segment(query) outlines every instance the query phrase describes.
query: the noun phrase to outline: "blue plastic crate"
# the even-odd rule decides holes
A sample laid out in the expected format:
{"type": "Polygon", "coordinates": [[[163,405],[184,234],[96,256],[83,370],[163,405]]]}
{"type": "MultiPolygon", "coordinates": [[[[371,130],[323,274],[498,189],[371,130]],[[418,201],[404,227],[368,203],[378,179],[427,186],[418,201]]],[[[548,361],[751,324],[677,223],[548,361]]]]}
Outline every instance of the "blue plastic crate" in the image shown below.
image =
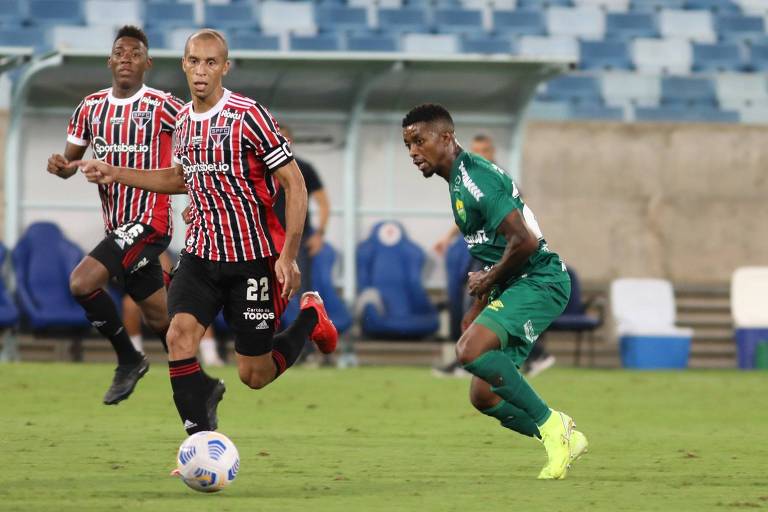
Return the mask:
{"type": "Polygon", "coordinates": [[[751,369],[755,368],[755,354],[757,346],[760,342],[768,341],[768,327],[764,328],[737,328],[735,331],[735,336],[737,348],[738,367],[742,369],[751,369]]]}
{"type": "Polygon", "coordinates": [[[689,336],[624,336],[619,339],[622,364],[624,368],[645,369],[687,369],[690,350],[690,344],[691,340],[689,336]]]}

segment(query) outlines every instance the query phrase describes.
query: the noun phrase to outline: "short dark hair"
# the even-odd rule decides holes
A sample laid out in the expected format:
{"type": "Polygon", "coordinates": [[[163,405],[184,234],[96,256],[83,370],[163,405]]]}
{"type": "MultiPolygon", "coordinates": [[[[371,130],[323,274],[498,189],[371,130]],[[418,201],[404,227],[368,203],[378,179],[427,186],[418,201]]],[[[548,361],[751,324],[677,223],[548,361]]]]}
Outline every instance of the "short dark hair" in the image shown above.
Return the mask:
{"type": "Polygon", "coordinates": [[[447,109],[441,105],[428,103],[416,106],[409,111],[403,119],[402,126],[404,128],[413,124],[421,122],[429,123],[437,121],[441,121],[446,123],[452,130],[454,127],[453,120],[447,109]]]}
{"type": "Polygon", "coordinates": [[[125,37],[129,37],[138,40],[143,43],[146,48],[149,49],[148,39],[145,33],[141,28],[131,25],[123,25],[118,31],[113,42],[113,44],[119,39],[125,37]]]}

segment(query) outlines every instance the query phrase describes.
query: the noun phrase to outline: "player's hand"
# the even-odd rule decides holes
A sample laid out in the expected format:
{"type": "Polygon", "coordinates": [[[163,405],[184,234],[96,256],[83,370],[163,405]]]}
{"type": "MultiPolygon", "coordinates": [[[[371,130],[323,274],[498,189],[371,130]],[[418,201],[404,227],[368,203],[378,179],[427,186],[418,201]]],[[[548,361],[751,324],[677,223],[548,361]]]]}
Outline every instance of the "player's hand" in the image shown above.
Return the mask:
{"type": "Polygon", "coordinates": [[[305,247],[307,248],[309,256],[313,257],[322,249],[323,245],[323,239],[322,235],[318,232],[314,232],[305,242],[305,247]]]}
{"type": "Polygon", "coordinates": [[[468,272],[467,290],[470,295],[475,297],[480,298],[489,294],[494,283],[488,279],[488,272],[484,270],[483,271],[473,272],[468,272]]]}
{"type": "Polygon", "coordinates": [[[89,182],[104,185],[114,183],[117,179],[119,168],[110,165],[98,160],[79,160],[71,162],[71,165],[76,165],[85,176],[89,182]]]}
{"type": "Polygon", "coordinates": [[[63,178],[68,178],[76,172],[77,167],[70,162],[62,154],[52,154],[49,158],[47,164],[47,172],[63,178]]]}
{"type": "Polygon", "coordinates": [[[282,298],[289,300],[299,291],[301,284],[301,274],[295,260],[281,255],[277,260],[275,264],[275,273],[278,280],[282,285],[282,298]]]}
{"type": "Polygon", "coordinates": [[[191,205],[187,205],[184,209],[181,214],[182,218],[185,223],[186,224],[190,224],[192,220],[191,209],[191,205]]]}

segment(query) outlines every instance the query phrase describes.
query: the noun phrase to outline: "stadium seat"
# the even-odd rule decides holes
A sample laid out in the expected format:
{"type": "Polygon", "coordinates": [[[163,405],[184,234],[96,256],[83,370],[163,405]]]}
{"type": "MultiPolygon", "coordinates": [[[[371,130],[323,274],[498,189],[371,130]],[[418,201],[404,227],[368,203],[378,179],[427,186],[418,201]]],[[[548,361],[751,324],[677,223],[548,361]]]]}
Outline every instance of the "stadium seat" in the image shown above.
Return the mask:
{"type": "Polygon", "coordinates": [[[513,49],[511,40],[501,37],[466,37],[461,39],[461,49],[462,53],[502,54],[507,54],[512,53],[513,49]]]}
{"type": "Polygon", "coordinates": [[[336,51],[340,49],[339,38],[334,34],[323,34],[315,36],[296,36],[292,35],[290,38],[290,49],[296,51],[336,51]]]}
{"type": "Polygon", "coordinates": [[[595,7],[565,8],[559,7],[555,7],[547,10],[546,14],[548,33],[555,36],[565,36],[576,37],[585,40],[602,40],[605,34],[605,14],[599,9],[595,7]]]}
{"type": "Polygon", "coordinates": [[[24,20],[24,13],[22,9],[19,0],[0,0],[0,24],[4,27],[17,27],[21,25],[24,20]]]}
{"type": "Polygon", "coordinates": [[[50,27],[49,31],[52,45],[56,48],[83,49],[104,50],[104,48],[111,48],[114,38],[114,32],[112,26],[72,26],[62,25],[60,26],[50,27]]]}
{"type": "Polygon", "coordinates": [[[364,334],[371,337],[394,339],[424,338],[435,333],[439,326],[438,315],[435,306],[430,302],[423,285],[421,274],[425,260],[424,251],[408,238],[401,224],[389,220],[375,225],[370,236],[358,245],[357,256],[357,271],[360,308],[362,312],[361,327],[364,334]]]}
{"type": "Polygon", "coordinates": [[[578,62],[579,58],[579,46],[575,38],[564,36],[554,37],[524,36],[519,39],[518,52],[522,56],[534,58],[548,58],[561,59],[567,61],[578,62]]]}
{"type": "Polygon", "coordinates": [[[630,3],[629,0],[573,0],[574,5],[578,7],[596,7],[607,12],[627,12],[630,3]]]}
{"type": "Polygon", "coordinates": [[[47,222],[37,222],[28,227],[13,250],[12,258],[16,279],[18,302],[23,321],[35,331],[40,331],[63,328],[89,329],[90,325],[81,307],[72,296],[69,289],[69,275],[83,256],[82,250],[65,238],[58,226],[47,222]]]}
{"type": "Polygon", "coordinates": [[[631,0],[630,7],[630,11],[651,12],[657,12],[664,8],[671,9],[682,9],[686,0],[631,0]]]}
{"type": "Polygon", "coordinates": [[[378,27],[386,33],[394,33],[415,32],[417,33],[430,31],[427,22],[426,10],[419,8],[405,8],[387,8],[379,9],[378,14],[378,27]]]}
{"type": "Polygon", "coordinates": [[[276,51],[280,49],[280,41],[278,35],[266,35],[258,32],[244,31],[235,31],[230,39],[230,44],[233,49],[255,50],[272,51],[276,51]]]}
{"type": "Polygon", "coordinates": [[[139,26],[142,24],[142,3],[138,0],[87,0],[84,4],[84,10],[86,23],[90,26],[95,26],[104,25],[112,27],[119,27],[127,24],[139,26]]]}
{"type": "Polygon", "coordinates": [[[37,51],[48,49],[51,45],[50,41],[47,39],[45,30],[39,27],[0,27],[0,46],[34,47],[37,51]]]}
{"type": "Polygon", "coordinates": [[[657,106],[661,97],[660,77],[653,75],[643,75],[635,73],[617,72],[603,74],[601,78],[601,91],[606,105],[622,107],[630,104],[644,106],[657,106]]]}
{"type": "Polygon", "coordinates": [[[628,41],[635,38],[654,38],[658,36],[658,32],[655,17],[649,13],[629,12],[631,13],[608,13],[606,16],[606,39],[615,39],[628,41]]]}
{"type": "Polygon", "coordinates": [[[29,20],[36,25],[81,25],[84,21],[80,2],[76,0],[29,0],[29,20]]]}
{"type": "Polygon", "coordinates": [[[641,72],[650,73],[667,73],[685,75],[689,74],[692,64],[692,50],[689,42],[681,39],[652,39],[638,38],[632,42],[632,56],[636,69],[641,72]]]}
{"type": "Polygon", "coordinates": [[[236,4],[223,5],[205,4],[204,14],[205,26],[217,29],[231,30],[232,29],[249,29],[254,27],[255,23],[254,12],[250,4],[245,3],[241,4],[236,4]]]}
{"type": "Polygon", "coordinates": [[[539,10],[551,7],[571,7],[573,4],[572,0],[517,0],[517,8],[521,10],[539,10]]]}
{"type": "Polygon", "coordinates": [[[676,309],[673,289],[670,282],[662,279],[642,278],[624,278],[614,280],[610,285],[611,311],[619,338],[622,363],[624,367],[640,369],[674,368],[681,369],[687,367],[691,340],[693,333],[692,329],[676,327],[675,322],[676,309]]]}
{"type": "Polygon", "coordinates": [[[590,367],[594,361],[594,333],[603,323],[604,310],[601,303],[596,302],[594,298],[586,302],[582,296],[580,281],[574,269],[568,268],[568,273],[571,280],[571,293],[567,304],[562,314],[550,324],[548,331],[573,332],[577,334],[574,356],[575,365],[579,366],[581,362],[582,342],[587,333],[590,348],[589,361],[590,367]],[[588,314],[589,309],[595,309],[598,315],[588,314]]]}
{"type": "Polygon", "coordinates": [[[733,272],[731,282],[731,310],[735,331],[735,337],[737,345],[738,367],[744,369],[750,369],[755,368],[755,354],[758,343],[768,342],[768,310],[765,306],[765,299],[768,295],[768,267],[740,267],[733,272]]]}
{"type": "Polygon", "coordinates": [[[454,54],[458,52],[458,40],[456,35],[452,34],[431,34],[409,33],[403,35],[401,43],[403,51],[408,53],[427,54],[454,54]]]}
{"type": "Polygon", "coordinates": [[[145,25],[151,28],[160,27],[169,29],[171,28],[192,27],[196,26],[194,7],[192,3],[179,3],[172,1],[163,1],[159,2],[150,2],[145,5],[145,25]]]}
{"type": "Polygon", "coordinates": [[[332,32],[342,30],[363,30],[368,28],[368,13],[365,8],[355,7],[318,5],[315,9],[315,17],[318,28],[322,32],[332,32]]]}
{"type": "Polygon", "coordinates": [[[347,49],[350,51],[377,52],[394,52],[398,51],[398,42],[394,37],[385,35],[362,35],[356,36],[350,35],[347,39],[347,49]]]}
{"type": "Polygon", "coordinates": [[[555,78],[546,83],[546,87],[541,99],[548,101],[567,101],[572,103],[587,104],[598,104],[602,103],[601,94],[598,79],[593,76],[581,76],[568,75],[555,78]]]}
{"type": "Polygon", "coordinates": [[[576,120],[591,120],[614,121],[623,121],[625,116],[623,108],[608,106],[601,104],[572,104],[570,107],[570,114],[568,118],[576,120]]]}
{"type": "Polygon", "coordinates": [[[764,74],[729,73],[727,74],[720,74],[715,77],[715,86],[718,102],[721,108],[730,109],[741,109],[746,107],[761,106],[768,106],[768,89],[766,85],[766,78],[764,74]]]}
{"type": "Polygon", "coordinates": [[[470,268],[472,258],[469,252],[467,244],[462,236],[458,236],[448,247],[445,253],[445,263],[447,283],[448,306],[450,322],[451,339],[458,340],[461,334],[461,322],[464,312],[464,302],[466,294],[464,287],[467,280],[467,274],[470,268]]]}
{"type": "Polygon", "coordinates": [[[685,0],[683,8],[687,10],[709,10],[715,13],[739,13],[739,7],[734,3],[729,0],[685,0]]]}
{"type": "Polygon", "coordinates": [[[476,34],[484,32],[482,12],[478,10],[456,8],[454,9],[438,9],[433,12],[433,23],[435,31],[441,33],[459,33],[476,34]]]}
{"type": "Polygon", "coordinates": [[[758,43],[750,46],[749,53],[749,69],[756,71],[764,71],[768,70],[768,43],[758,43]]]}
{"type": "Polygon", "coordinates": [[[740,49],[738,45],[731,43],[709,44],[703,44],[693,43],[693,72],[711,72],[738,71],[745,68],[740,49]]]}
{"type": "Polygon", "coordinates": [[[541,120],[552,120],[561,121],[569,118],[571,110],[571,106],[568,102],[560,101],[542,101],[535,99],[530,105],[525,115],[532,119],[541,120]]]}
{"type": "Polygon", "coordinates": [[[708,78],[680,77],[663,77],[661,83],[661,101],[663,105],[680,105],[714,107],[717,105],[714,82],[708,78]]]}
{"type": "Polygon", "coordinates": [[[160,30],[148,28],[144,30],[147,36],[150,49],[155,49],[166,48],[165,33],[163,30],[160,30]]]}
{"type": "Polygon", "coordinates": [[[732,0],[740,7],[741,13],[748,15],[761,16],[765,16],[768,11],[768,1],[764,0],[732,0]]]}
{"type": "Polygon", "coordinates": [[[621,69],[632,69],[632,64],[629,57],[629,49],[626,43],[619,41],[596,42],[590,41],[582,41],[580,44],[580,67],[583,69],[596,69],[600,70],[621,69]]]}
{"type": "MultiPolygon", "coordinates": [[[[6,288],[4,279],[0,279],[0,330],[3,330],[15,327],[17,325],[19,314],[18,310],[16,306],[9,296],[6,288]]],[[[4,264],[7,255],[7,251],[4,245],[0,241],[0,267],[4,264]]]]}
{"type": "Polygon", "coordinates": [[[546,34],[546,27],[542,13],[534,10],[530,11],[524,11],[520,10],[514,11],[493,11],[493,31],[500,34],[519,35],[526,35],[537,36],[546,34]]]}
{"type": "Polygon", "coordinates": [[[277,34],[287,32],[297,35],[315,35],[317,31],[317,26],[315,22],[313,5],[311,3],[299,2],[293,2],[277,0],[265,0],[261,5],[259,20],[260,22],[261,31],[267,34],[277,34]]]}
{"type": "Polygon", "coordinates": [[[742,43],[747,42],[758,41],[766,37],[764,18],[756,16],[746,16],[734,14],[735,15],[720,15],[715,18],[715,24],[719,37],[725,41],[742,43]]]}
{"type": "Polygon", "coordinates": [[[653,122],[702,122],[725,123],[735,123],[740,121],[739,112],[727,110],[722,110],[712,107],[689,107],[678,105],[670,106],[648,107],[637,108],[635,111],[635,119],[638,121],[653,122]]]}
{"type": "Polygon", "coordinates": [[[662,36],[666,38],[678,38],[685,39],[702,43],[714,43],[717,39],[713,24],[712,13],[708,11],[691,11],[664,9],[659,13],[659,29],[662,36]]]}

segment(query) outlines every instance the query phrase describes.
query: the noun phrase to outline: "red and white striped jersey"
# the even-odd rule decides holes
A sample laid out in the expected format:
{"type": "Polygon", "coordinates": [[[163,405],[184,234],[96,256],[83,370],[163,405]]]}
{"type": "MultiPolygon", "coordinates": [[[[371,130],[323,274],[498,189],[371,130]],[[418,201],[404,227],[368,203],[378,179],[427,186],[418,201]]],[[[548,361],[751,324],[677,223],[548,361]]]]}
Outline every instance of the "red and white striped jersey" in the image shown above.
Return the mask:
{"type": "Polygon", "coordinates": [[[190,199],[192,219],[187,232],[186,251],[202,258],[215,261],[247,261],[264,257],[277,256],[282,250],[285,238],[284,230],[273,210],[274,198],[280,185],[272,171],[290,162],[293,158],[289,145],[280,132],[278,124],[268,111],[256,101],[225,89],[223,97],[213,108],[203,113],[194,113],[191,102],[184,106],[177,117],[174,161],[183,167],[185,181],[190,199]]]}
{"type": "MultiPolygon", "coordinates": [[[[116,166],[150,170],[172,167],[172,137],[175,126],[175,119],[184,102],[168,93],[143,86],[138,92],[129,98],[115,98],[110,87],[85,97],[73,113],[68,126],[68,142],[82,146],[91,146],[95,158],[116,166]]],[[[150,225],[159,233],[171,234],[171,205],[169,196],[114,183],[99,186],[105,228],[108,233],[126,222],[139,222],[150,225]]]]}

